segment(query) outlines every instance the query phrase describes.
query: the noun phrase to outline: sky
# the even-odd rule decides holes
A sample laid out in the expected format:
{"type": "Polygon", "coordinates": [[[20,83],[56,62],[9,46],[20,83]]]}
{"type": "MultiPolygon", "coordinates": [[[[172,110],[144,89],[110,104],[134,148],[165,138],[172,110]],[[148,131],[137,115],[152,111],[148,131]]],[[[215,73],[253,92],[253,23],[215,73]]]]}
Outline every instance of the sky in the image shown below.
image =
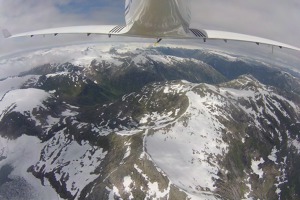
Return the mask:
{"type": "MultiPolygon", "coordinates": [[[[191,0],[192,8],[192,20],[191,27],[229,31],[259,36],[275,40],[300,47],[300,0],[253,0],[249,1],[235,0],[191,0]]],[[[12,33],[16,33],[55,27],[81,25],[124,24],[124,8],[125,0],[0,0],[0,29],[6,28],[12,33]]],[[[86,35],[69,35],[65,36],[59,35],[54,38],[54,36],[26,38],[5,39],[0,36],[0,55],[4,55],[26,49],[32,49],[49,46],[77,43],[105,41],[106,42],[110,40],[107,36],[98,36],[86,37],[86,35]]],[[[124,41],[125,39],[119,37],[110,39],[114,41],[124,41]]]]}

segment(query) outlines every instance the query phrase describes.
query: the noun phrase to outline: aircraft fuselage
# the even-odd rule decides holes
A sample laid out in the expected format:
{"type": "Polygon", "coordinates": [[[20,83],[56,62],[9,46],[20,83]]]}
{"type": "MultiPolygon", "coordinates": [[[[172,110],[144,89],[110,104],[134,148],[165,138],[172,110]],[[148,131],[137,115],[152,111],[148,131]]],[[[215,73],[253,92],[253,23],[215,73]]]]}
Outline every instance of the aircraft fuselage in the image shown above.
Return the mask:
{"type": "Polygon", "coordinates": [[[185,35],[188,30],[191,18],[190,4],[190,0],[126,0],[125,9],[125,19],[127,26],[131,27],[130,33],[140,35],[148,35],[153,37],[153,35],[157,36],[157,37],[165,35],[185,35]]]}

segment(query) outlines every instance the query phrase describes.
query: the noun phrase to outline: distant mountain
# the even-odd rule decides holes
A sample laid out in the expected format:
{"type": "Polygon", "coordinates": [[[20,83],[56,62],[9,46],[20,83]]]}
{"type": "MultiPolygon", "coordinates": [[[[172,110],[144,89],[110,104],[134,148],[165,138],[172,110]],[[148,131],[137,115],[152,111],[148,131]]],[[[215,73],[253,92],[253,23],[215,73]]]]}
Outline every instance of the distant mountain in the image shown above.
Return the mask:
{"type": "Polygon", "coordinates": [[[299,111],[300,79],[297,72],[286,71],[276,66],[247,58],[213,50],[158,47],[139,48],[132,46],[109,47],[90,45],[50,49],[29,53],[23,56],[0,61],[7,67],[11,65],[26,66],[20,75],[3,78],[0,82],[0,199],[171,199],[300,199],[300,132],[299,111]]]}

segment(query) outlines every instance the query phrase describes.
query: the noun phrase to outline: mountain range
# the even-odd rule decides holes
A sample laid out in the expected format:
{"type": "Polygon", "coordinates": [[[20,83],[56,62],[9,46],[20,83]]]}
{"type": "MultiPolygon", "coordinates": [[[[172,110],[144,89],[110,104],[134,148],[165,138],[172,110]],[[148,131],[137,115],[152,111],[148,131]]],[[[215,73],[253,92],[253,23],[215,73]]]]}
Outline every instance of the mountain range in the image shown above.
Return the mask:
{"type": "Polygon", "coordinates": [[[216,50],[173,47],[144,47],[133,45],[114,46],[110,45],[79,45],[39,50],[8,58],[2,58],[0,65],[5,70],[0,81],[0,199],[168,199],[172,200],[195,199],[300,199],[300,124],[299,120],[300,90],[300,75],[297,70],[244,56],[236,55],[216,50]]]}

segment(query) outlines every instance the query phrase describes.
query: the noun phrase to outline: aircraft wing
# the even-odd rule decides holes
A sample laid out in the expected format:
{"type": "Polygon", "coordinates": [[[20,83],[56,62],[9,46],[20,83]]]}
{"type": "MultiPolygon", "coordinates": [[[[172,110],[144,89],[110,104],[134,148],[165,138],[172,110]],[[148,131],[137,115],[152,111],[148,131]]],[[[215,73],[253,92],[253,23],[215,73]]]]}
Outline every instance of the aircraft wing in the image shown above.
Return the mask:
{"type": "MultiPolygon", "coordinates": [[[[137,34],[133,34],[129,31],[130,27],[126,26],[114,25],[93,25],[89,26],[77,26],[54,28],[32,31],[13,35],[7,30],[3,30],[3,34],[5,38],[11,38],[28,36],[31,37],[38,35],[53,35],[55,36],[59,34],[87,34],[87,36],[92,34],[107,35],[119,35],[137,37],[149,37],[149,35],[146,36],[137,34]]],[[[250,42],[258,44],[256,45],[262,44],[274,46],[281,48],[286,48],[295,50],[300,51],[300,48],[279,42],[259,37],[248,35],[230,32],[212,30],[198,29],[190,28],[190,33],[186,36],[179,35],[178,37],[174,37],[174,35],[171,36],[165,35],[160,38],[171,38],[182,39],[186,38],[193,39],[202,39],[205,41],[209,39],[214,40],[223,40],[226,42],[229,40],[235,41],[250,42]]]]}
{"type": "Polygon", "coordinates": [[[53,35],[55,36],[59,34],[87,34],[88,36],[91,34],[110,35],[114,35],[123,34],[127,32],[128,32],[128,27],[124,26],[116,25],[93,25],[89,26],[77,26],[65,27],[55,28],[45,29],[34,31],[27,32],[13,35],[7,30],[3,30],[3,34],[5,38],[11,38],[28,36],[32,37],[38,35],[53,35]]]}
{"type": "Polygon", "coordinates": [[[201,38],[205,41],[207,40],[205,39],[218,40],[223,40],[226,42],[230,40],[233,41],[238,41],[256,43],[257,45],[262,44],[274,46],[281,48],[286,48],[294,50],[300,51],[300,48],[296,47],[283,43],[263,38],[254,36],[236,33],[230,32],[212,30],[198,29],[192,29],[191,27],[190,31],[190,35],[192,35],[192,38],[201,38]]]}

